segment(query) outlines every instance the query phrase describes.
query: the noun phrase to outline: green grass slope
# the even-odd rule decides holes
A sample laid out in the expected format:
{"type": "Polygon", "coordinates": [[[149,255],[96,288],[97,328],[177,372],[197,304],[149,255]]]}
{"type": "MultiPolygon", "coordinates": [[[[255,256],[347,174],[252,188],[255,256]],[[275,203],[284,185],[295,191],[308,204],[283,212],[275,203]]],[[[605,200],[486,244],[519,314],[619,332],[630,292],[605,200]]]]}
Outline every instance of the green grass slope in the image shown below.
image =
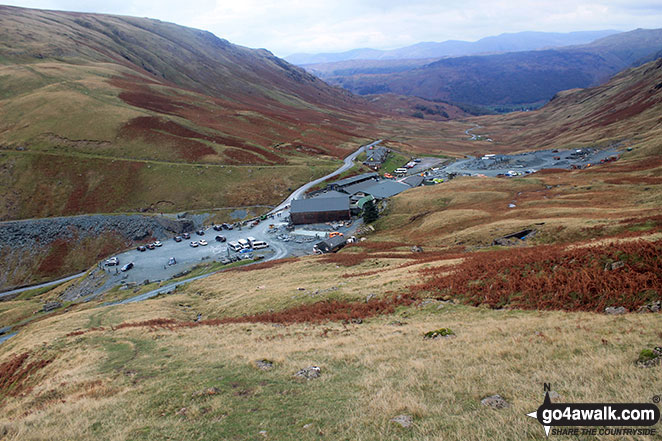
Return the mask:
{"type": "Polygon", "coordinates": [[[263,50],[253,50],[231,44],[206,32],[149,19],[35,10],[0,6],[0,191],[7,197],[0,208],[0,219],[130,210],[149,207],[161,200],[172,200],[172,209],[209,208],[221,204],[250,205],[245,196],[255,190],[261,203],[277,203],[287,188],[296,186],[321,170],[325,170],[373,134],[364,130],[375,117],[365,102],[325,83],[263,50]],[[190,167],[204,164],[223,176],[210,185],[201,171],[190,167]],[[107,191],[111,193],[90,203],[88,196],[107,191]],[[70,199],[84,199],[72,204],[70,199]]]}

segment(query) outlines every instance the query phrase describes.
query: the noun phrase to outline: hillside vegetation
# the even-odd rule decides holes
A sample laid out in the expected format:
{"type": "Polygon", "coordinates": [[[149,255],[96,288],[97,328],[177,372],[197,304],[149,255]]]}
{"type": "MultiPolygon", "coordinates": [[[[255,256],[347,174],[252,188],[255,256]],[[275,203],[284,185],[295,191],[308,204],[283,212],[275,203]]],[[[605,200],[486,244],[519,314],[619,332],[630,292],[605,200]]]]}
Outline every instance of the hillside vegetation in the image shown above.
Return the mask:
{"type": "Polygon", "coordinates": [[[0,206],[0,219],[9,219],[97,212],[198,208],[243,205],[277,203],[292,188],[325,171],[371,136],[362,128],[374,118],[366,103],[273,56],[267,51],[242,48],[205,32],[155,20],[126,17],[33,10],[0,6],[0,171],[0,188],[7,197],[0,206]],[[216,185],[210,185],[207,172],[215,176],[216,185]]]}
{"type": "MultiPolygon", "coordinates": [[[[581,170],[552,169],[513,179],[459,177],[443,184],[410,189],[389,200],[372,233],[335,254],[285,259],[229,269],[141,303],[108,305],[136,294],[115,288],[92,300],[43,313],[44,302],[57,300],[76,280],[48,290],[36,290],[0,304],[0,326],[22,322],[11,330],[19,333],[0,345],[0,436],[9,440],[124,440],[213,439],[384,440],[548,439],[539,423],[525,415],[541,406],[545,383],[551,384],[555,402],[649,402],[652,391],[662,390],[661,360],[645,366],[639,362],[660,346],[662,211],[661,60],[657,60],[621,74],[599,88],[564,92],[539,111],[448,122],[383,118],[374,127],[389,134],[389,145],[407,147],[407,151],[460,155],[559,147],[617,147],[621,159],[581,170]],[[522,229],[536,231],[526,239],[497,240],[522,229]],[[493,143],[469,140],[468,129],[495,138],[493,143]],[[483,399],[497,394],[507,402],[502,406],[484,405],[483,399]]],[[[228,166],[188,164],[194,170],[237,170],[228,166]]],[[[42,152],[11,151],[11,155],[46,155],[42,152]]]]}

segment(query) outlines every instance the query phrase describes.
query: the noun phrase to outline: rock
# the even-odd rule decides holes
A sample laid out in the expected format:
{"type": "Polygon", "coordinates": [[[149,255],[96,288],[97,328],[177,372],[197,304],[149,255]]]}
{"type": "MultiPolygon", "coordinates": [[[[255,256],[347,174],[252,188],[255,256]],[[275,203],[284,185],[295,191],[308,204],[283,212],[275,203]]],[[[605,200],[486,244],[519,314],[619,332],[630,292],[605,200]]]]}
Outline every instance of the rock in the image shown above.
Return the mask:
{"type": "Polygon", "coordinates": [[[550,400],[557,401],[559,401],[561,397],[559,393],[553,390],[548,392],[548,397],[549,395],[550,400]]]}
{"type": "Polygon", "coordinates": [[[263,359],[261,360],[256,360],[254,363],[256,367],[262,370],[269,370],[273,368],[273,362],[269,360],[263,359]]]}
{"type": "Polygon", "coordinates": [[[62,305],[60,302],[52,301],[51,302],[47,302],[43,307],[42,310],[45,312],[49,312],[59,308],[63,306],[62,305]]]}
{"type": "Polygon", "coordinates": [[[419,253],[423,252],[423,250],[421,246],[416,245],[411,247],[411,251],[415,253],[419,253]]]}
{"type": "Polygon", "coordinates": [[[186,416],[187,410],[187,409],[188,408],[184,407],[182,408],[176,412],[176,415],[186,416]]]}
{"type": "Polygon", "coordinates": [[[399,415],[391,419],[390,421],[400,425],[400,426],[404,428],[408,428],[412,426],[413,424],[413,417],[410,415],[402,414],[404,415],[399,415]]]}
{"type": "Polygon", "coordinates": [[[263,430],[262,430],[258,432],[260,435],[266,438],[267,436],[267,431],[263,430]]]}
{"type": "Polygon", "coordinates": [[[487,397],[481,400],[481,404],[485,406],[494,407],[492,408],[500,409],[510,407],[510,405],[504,398],[497,394],[492,396],[487,397]]]}
{"type": "Polygon", "coordinates": [[[648,367],[658,366],[662,365],[662,347],[655,347],[653,350],[646,349],[641,352],[636,364],[639,367],[650,368],[648,367]]]}
{"type": "Polygon", "coordinates": [[[440,328],[440,329],[432,331],[430,331],[424,334],[424,339],[450,338],[454,338],[456,337],[455,332],[448,328],[440,328]]]}
{"type": "Polygon", "coordinates": [[[366,303],[367,303],[374,298],[375,298],[375,295],[376,294],[373,293],[369,294],[366,298],[366,303]]]}
{"type": "Polygon", "coordinates": [[[301,287],[298,287],[297,290],[300,291],[305,291],[305,288],[301,287]]]}
{"type": "Polygon", "coordinates": [[[625,263],[622,261],[618,261],[614,262],[605,264],[605,266],[604,270],[606,271],[615,270],[621,268],[625,266],[625,263]]]}
{"type": "Polygon", "coordinates": [[[350,323],[355,324],[362,324],[363,322],[364,321],[360,318],[355,318],[350,320],[350,323]]]}
{"type": "Polygon", "coordinates": [[[321,368],[316,366],[310,366],[300,370],[293,375],[300,378],[304,378],[307,380],[318,378],[320,377],[321,373],[321,368]]]}
{"type": "Polygon", "coordinates": [[[303,424],[303,429],[308,429],[312,427],[313,425],[312,423],[308,423],[304,425],[303,424]]]}
{"type": "Polygon", "coordinates": [[[628,311],[625,307],[621,306],[617,307],[609,307],[605,308],[605,314],[612,315],[619,315],[627,313],[628,311]]]}

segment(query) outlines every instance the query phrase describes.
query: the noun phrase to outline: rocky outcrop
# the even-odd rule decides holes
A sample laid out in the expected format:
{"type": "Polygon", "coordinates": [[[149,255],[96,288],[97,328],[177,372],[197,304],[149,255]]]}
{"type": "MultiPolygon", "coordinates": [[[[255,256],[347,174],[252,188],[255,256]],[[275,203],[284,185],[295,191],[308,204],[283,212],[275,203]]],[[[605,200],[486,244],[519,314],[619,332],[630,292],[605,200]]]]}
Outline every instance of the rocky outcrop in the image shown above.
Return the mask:
{"type": "Polygon", "coordinates": [[[0,223],[0,248],[5,247],[15,248],[41,246],[47,245],[58,239],[67,239],[74,240],[92,236],[99,236],[105,233],[116,233],[129,240],[140,240],[150,236],[160,239],[186,231],[191,231],[196,227],[190,219],[176,219],[160,216],[128,215],[89,215],[85,216],[62,217],[15,221],[0,223]]]}

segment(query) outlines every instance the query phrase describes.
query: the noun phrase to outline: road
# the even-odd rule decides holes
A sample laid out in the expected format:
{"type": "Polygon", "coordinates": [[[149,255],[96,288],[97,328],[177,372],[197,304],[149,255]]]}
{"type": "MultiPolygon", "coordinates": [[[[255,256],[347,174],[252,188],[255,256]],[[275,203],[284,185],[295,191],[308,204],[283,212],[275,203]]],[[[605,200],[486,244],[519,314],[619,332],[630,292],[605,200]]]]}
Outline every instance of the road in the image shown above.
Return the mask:
{"type": "Polygon", "coordinates": [[[361,147],[356,151],[345,158],[342,166],[333,172],[327,175],[303,185],[296,190],[274,209],[269,212],[269,214],[276,213],[285,209],[290,204],[292,200],[297,199],[305,193],[309,189],[333,177],[337,176],[353,167],[356,157],[367,148],[377,145],[383,141],[381,139],[369,144],[361,147]]]}
{"type": "MultiPolygon", "coordinates": [[[[286,257],[290,254],[290,248],[298,245],[281,243],[266,233],[269,224],[276,224],[287,217],[286,207],[290,205],[291,201],[303,195],[306,191],[314,186],[346,171],[353,167],[356,157],[367,148],[377,145],[383,141],[379,140],[361,147],[345,158],[341,167],[329,174],[306,184],[297,189],[269,213],[274,214],[280,212],[280,216],[268,221],[262,222],[254,228],[245,227],[241,230],[217,232],[210,228],[205,229],[205,236],[198,236],[193,233],[190,240],[185,240],[179,243],[170,240],[164,241],[162,247],[142,252],[135,250],[130,250],[118,255],[121,266],[129,262],[134,262],[135,268],[125,273],[119,272],[119,267],[105,267],[110,277],[110,285],[116,285],[119,281],[141,283],[145,280],[167,280],[175,275],[200,263],[214,259],[219,260],[228,255],[227,242],[221,243],[215,241],[215,235],[223,235],[230,241],[249,236],[269,242],[270,248],[253,254],[265,254],[265,260],[274,260],[286,257]],[[193,248],[189,246],[190,241],[202,239],[208,240],[209,245],[202,247],[193,248]],[[177,265],[167,266],[169,257],[176,257],[177,265]]],[[[12,290],[0,294],[0,298],[17,295],[25,291],[59,284],[83,276],[84,272],[75,275],[45,283],[12,290]]],[[[174,288],[177,284],[161,287],[158,291],[166,291],[174,288]]]]}
{"type": "Polygon", "coordinates": [[[47,287],[55,285],[78,278],[85,274],[85,272],[80,273],[60,279],[41,284],[20,288],[0,293],[0,299],[10,296],[15,296],[25,291],[47,287]]]}

